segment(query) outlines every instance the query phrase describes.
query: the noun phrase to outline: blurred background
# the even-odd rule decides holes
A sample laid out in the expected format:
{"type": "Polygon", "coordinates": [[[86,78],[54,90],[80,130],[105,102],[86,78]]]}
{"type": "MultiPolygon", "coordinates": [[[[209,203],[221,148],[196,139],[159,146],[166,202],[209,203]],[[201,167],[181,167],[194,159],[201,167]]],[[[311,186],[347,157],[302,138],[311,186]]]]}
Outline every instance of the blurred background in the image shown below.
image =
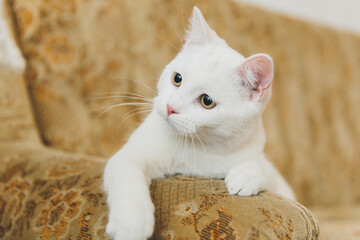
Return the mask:
{"type": "Polygon", "coordinates": [[[237,0],[240,2],[253,5],[279,13],[310,22],[319,24],[344,31],[348,31],[360,35],[360,16],[359,12],[360,8],[360,2],[356,0],[304,0],[300,1],[292,0],[274,0],[270,1],[262,0],[237,0]]]}
{"type": "Polygon", "coordinates": [[[323,239],[360,239],[360,233],[360,53],[360,2],[353,0],[313,0],[295,1],[275,0],[271,1],[259,0],[223,1],[211,0],[167,1],[163,0],[138,2],[126,0],[112,0],[104,1],[8,0],[6,17],[11,20],[11,30],[26,63],[23,79],[21,74],[16,81],[2,81],[0,104],[4,120],[0,126],[0,136],[4,142],[23,141],[44,145],[67,152],[88,154],[108,158],[123,145],[129,135],[147,114],[136,106],[111,107],[128,101],[132,93],[154,97],[157,79],[163,68],[181,50],[182,40],[193,6],[197,5],[202,11],[210,26],[236,50],[246,56],[261,52],[269,53],[275,60],[275,76],[272,89],[273,95],[268,107],[264,114],[264,123],[267,135],[266,153],[293,187],[300,202],[311,209],[320,220],[323,239]],[[24,97],[15,101],[16,94],[24,97]]]}

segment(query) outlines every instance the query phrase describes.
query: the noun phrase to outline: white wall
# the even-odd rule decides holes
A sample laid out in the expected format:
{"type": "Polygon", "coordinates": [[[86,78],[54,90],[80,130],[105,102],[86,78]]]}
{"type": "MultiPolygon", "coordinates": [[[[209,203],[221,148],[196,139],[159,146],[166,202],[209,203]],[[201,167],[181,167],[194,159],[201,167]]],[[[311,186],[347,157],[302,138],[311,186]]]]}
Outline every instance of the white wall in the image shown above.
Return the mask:
{"type": "Polygon", "coordinates": [[[297,18],[298,18],[339,29],[355,33],[360,35],[360,0],[238,0],[238,1],[253,5],[257,5],[267,9],[297,18]]]}
{"type": "Polygon", "coordinates": [[[23,70],[25,66],[25,62],[20,51],[17,46],[6,21],[5,14],[4,5],[4,0],[0,0],[0,68],[4,67],[9,67],[9,66],[15,70],[23,71],[21,70],[23,70]]]}

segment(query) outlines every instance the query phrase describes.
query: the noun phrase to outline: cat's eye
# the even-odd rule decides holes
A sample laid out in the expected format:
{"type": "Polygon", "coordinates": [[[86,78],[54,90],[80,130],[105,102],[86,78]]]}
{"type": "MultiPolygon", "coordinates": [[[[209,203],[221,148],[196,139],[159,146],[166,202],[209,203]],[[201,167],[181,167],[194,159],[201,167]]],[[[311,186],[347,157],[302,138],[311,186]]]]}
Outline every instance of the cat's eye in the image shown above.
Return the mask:
{"type": "Polygon", "coordinates": [[[204,94],[200,96],[200,102],[203,107],[207,109],[209,109],[214,108],[216,104],[215,103],[207,94],[204,94]]]}
{"type": "Polygon", "coordinates": [[[173,84],[177,87],[179,87],[181,85],[182,79],[182,78],[181,74],[177,73],[174,75],[173,82],[173,84]]]}

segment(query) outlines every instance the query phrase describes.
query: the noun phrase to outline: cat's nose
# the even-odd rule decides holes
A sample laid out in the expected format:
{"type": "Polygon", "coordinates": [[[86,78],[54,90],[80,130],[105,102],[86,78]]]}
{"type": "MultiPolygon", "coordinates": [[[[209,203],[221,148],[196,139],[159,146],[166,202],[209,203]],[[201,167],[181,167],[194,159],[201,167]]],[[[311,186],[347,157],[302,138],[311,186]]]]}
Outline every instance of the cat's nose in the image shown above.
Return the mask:
{"type": "Polygon", "coordinates": [[[172,114],[178,114],[178,112],[168,104],[166,105],[167,107],[167,115],[170,116],[172,114]]]}

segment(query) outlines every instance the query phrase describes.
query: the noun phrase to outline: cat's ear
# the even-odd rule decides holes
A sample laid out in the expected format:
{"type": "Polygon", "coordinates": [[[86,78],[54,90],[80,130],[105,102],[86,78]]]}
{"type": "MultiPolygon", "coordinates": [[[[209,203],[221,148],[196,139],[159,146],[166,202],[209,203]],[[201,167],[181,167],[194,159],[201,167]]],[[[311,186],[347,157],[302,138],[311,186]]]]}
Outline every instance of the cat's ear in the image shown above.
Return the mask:
{"type": "Polygon", "coordinates": [[[260,100],[265,96],[269,89],[271,85],[273,78],[274,73],[273,60],[269,55],[265,54],[255,54],[246,59],[237,69],[237,71],[241,77],[242,85],[246,87],[251,90],[251,95],[252,99],[256,99],[260,100]]]}
{"type": "Polygon", "coordinates": [[[193,9],[193,13],[190,19],[190,26],[187,32],[185,40],[186,40],[185,45],[193,45],[191,44],[199,45],[207,43],[212,41],[216,38],[218,38],[214,30],[211,29],[204,18],[200,10],[195,6],[193,9]]]}

